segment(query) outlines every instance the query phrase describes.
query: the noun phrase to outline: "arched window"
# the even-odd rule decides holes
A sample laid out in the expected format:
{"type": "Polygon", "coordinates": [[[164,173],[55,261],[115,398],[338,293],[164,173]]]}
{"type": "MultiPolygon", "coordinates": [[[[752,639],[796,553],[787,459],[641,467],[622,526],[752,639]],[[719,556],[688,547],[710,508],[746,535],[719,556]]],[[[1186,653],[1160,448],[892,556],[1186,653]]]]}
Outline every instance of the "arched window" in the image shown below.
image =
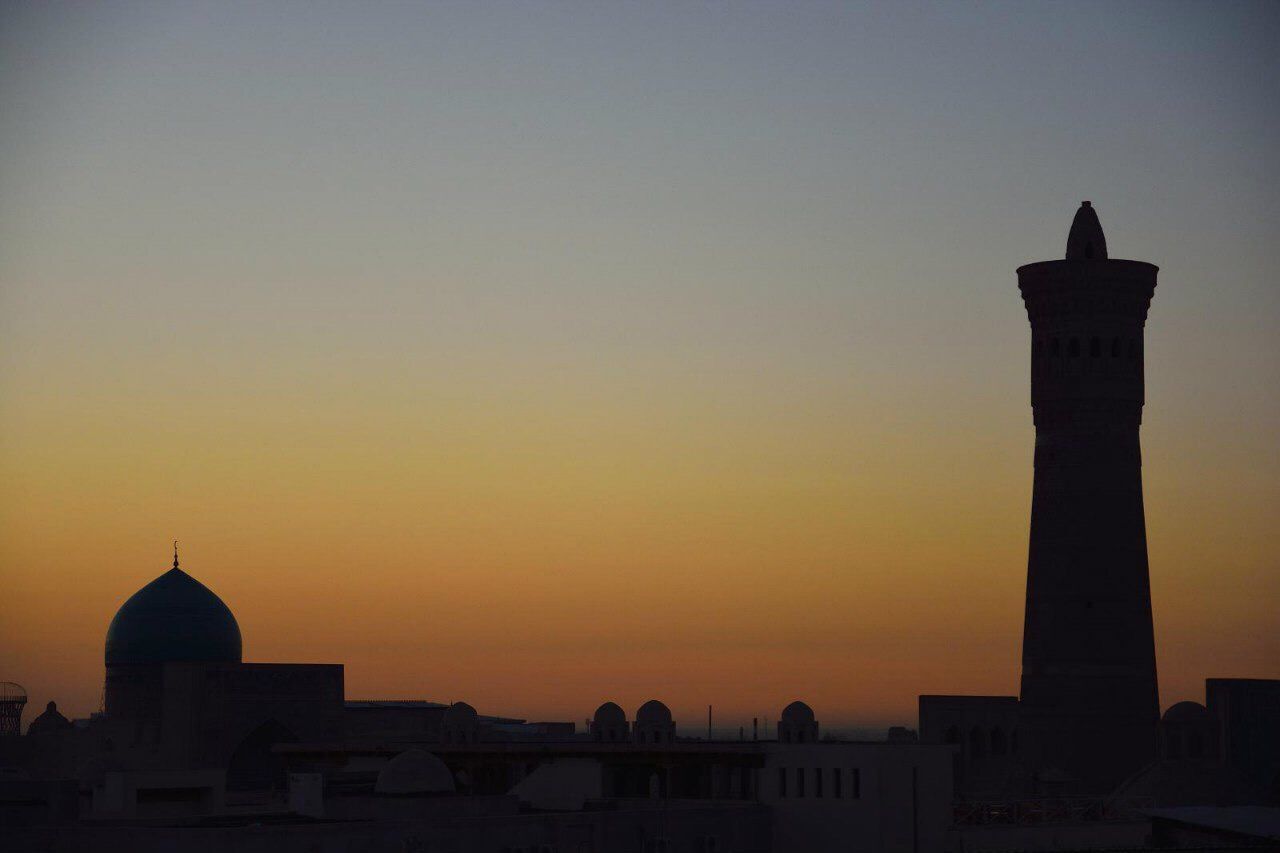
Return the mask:
{"type": "Polygon", "coordinates": [[[1007,751],[1007,747],[1005,735],[1001,728],[997,727],[992,729],[990,739],[990,750],[992,755],[1004,755],[1007,751]]]}
{"type": "Polygon", "coordinates": [[[983,730],[976,726],[971,729],[970,736],[970,754],[971,758],[976,759],[981,758],[985,753],[985,738],[983,730]]]}
{"type": "Polygon", "coordinates": [[[227,789],[236,791],[249,790],[259,791],[283,788],[286,779],[284,757],[271,748],[278,744],[298,742],[298,737],[290,730],[276,720],[272,719],[265,722],[244,737],[233,753],[227,771],[227,789]]]}

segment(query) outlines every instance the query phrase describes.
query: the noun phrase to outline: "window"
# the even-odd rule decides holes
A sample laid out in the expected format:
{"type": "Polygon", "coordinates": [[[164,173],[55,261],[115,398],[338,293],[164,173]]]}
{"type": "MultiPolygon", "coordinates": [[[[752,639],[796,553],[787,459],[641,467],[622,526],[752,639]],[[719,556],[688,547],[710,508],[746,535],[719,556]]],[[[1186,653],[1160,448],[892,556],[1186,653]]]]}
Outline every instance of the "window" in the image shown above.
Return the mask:
{"type": "Polygon", "coordinates": [[[832,785],[833,797],[838,799],[842,797],[842,783],[843,775],[840,768],[832,768],[832,785]]]}
{"type": "Polygon", "coordinates": [[[860,768],[852,768],[850,772],[850,797],[856,800],[860,798],[860,768]]]}
{"type": "Polygon", "coordinates": [[[805,779],[804,768],[796,768],[796,796],[802,799],[805,795],[805,779]]]}
{"type": "Polygon", "coordinates": [[[1101,346],[1099,337],[1095,336],[1091,338],[1090,345],[1090,357],[1096,357],[1100,356],[1101,346]]]}
{"type": "Polygon", "coordinates": [[[823,798],[823,773],[821,768],[814,768],[814,794],[815,798],[823,798]]]}
{"type": "Polygon", "coordinates": [[[985,740],[983,730],[976,726],[971,729],[970,738],[970,755],[971,759],[977,759],[982,757],[985,752],[985,740]]]}
{"type": "Polygon", "coordinates": [[[1119,337],[1114,337],[1111,344],[1111,357],[1119,357],[1121,354],[1121,343],[1119,337]]]}
{"type": "Polygon", "coordinates": [[[784,767],[780,767],[778,771],[778,794],[780,798],[787,798],[787,769],[784,767]]]}
{"type": "Polygon", "coordinates": [[[992,730],[990,742],[990,750],[992,755],[1002,755],[1006,754],[1006,740],[1003,730],[997,727],[992,730]]]}
{"type": "Polygon", "coordinates": [[[1068,353],[1068,357],[1076,357],[1080,355],[1080,346],[1078,338],[1072,337],[1069,342],[1068,353]]]}

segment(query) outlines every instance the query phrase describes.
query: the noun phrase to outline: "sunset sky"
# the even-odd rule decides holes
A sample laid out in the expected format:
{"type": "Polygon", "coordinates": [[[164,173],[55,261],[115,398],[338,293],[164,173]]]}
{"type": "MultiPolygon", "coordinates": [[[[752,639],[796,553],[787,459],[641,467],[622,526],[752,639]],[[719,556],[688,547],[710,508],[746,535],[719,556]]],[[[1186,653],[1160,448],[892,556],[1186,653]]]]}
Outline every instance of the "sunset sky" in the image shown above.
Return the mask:
{"type": "Polygon", "coordinates": [[[718,725],[736,726],[805,698],[826,726],[914,724],[917,693],[1017,693],[1032,470],[1028,327],[1014,268],[1061,255],[1080,200],[1096,205],[1113,255],[1162,267],[1147,327],[1144,480],[1162,705],[1203,697],[1204,677],[1280,677],[1280,51],[1280,5],[1269,3],[188,4],[36,4],[0,12],[0,676],[78,716],[99,707],[104,630],[119,604],[167,567],[177,537],[184,567],[221,596],[240,621],[247,661],[345,662],[349,698],[467,699],[483,713],[580,721],[607,698],[631,710],[656,696],[693,730],[714,703],[718,725]]]}

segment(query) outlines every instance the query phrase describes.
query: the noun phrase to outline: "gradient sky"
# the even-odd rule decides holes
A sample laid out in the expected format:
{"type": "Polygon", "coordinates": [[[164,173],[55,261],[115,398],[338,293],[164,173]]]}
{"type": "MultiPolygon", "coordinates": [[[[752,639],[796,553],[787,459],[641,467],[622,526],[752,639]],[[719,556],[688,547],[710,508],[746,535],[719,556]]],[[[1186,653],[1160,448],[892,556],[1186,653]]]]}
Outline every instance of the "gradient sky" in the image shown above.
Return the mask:
{"type": "Polygon", "coordinates": [[[1032,463],[1027,324],[1014,267],[1060,256],[1079,200],[1096,204],[1113,254],[1162,267],[1148,325],[1144,469],[1162,704],[1202,696],[1205,676],[1280,677],[1280,355],[1280,108],[1280,6],[1274,3],[697,4],[5,4],[0,26],[0,674],[80,715],[100,701],[103,633],[118,604],[169,565],[169,540],[181,539],[184,566],[235,610],[250,661],[345,662],[348,696],[467,699],[485,713],[581,720],[606,698],[630,708],[658,696],[694,728],[714,702],[720,724],[736,726],[804,697],[826,724],[914,723],[917,693],[1017,693],[1032,463]]]}

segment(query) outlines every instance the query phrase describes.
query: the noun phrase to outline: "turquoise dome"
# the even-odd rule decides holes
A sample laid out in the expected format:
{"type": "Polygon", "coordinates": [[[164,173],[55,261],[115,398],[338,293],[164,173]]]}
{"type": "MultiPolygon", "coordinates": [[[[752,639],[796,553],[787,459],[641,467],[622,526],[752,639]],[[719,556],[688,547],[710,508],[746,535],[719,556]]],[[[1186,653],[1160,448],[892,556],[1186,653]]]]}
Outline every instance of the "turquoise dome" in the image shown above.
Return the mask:
{"type": "Polygon", "coordinates": [[[105,665],[154,664],[169,662],[240,662],[242,658],[242,637],[235,617],[218,596],[176,566],[146,585],[127,600],[114,616],[107,631],[105,650],[105,665]]]}

